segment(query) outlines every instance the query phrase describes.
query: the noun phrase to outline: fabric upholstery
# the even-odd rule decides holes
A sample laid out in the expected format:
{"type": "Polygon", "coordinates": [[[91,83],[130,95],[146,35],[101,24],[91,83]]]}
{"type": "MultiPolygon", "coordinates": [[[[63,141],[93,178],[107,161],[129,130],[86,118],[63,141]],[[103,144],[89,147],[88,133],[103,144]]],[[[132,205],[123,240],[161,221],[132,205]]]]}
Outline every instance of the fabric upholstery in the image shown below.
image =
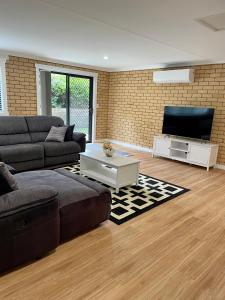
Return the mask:
{"type": "Polygon", "coordinates": [[[30,133],[23,133],[19,134],[12,134],[0,135],[0,146],[9,145],[13,145],[23,143],[29,143],[31,142],[31,138],[29,134],[30,133]]]}
{"type": "Polygon", "coordinates": [[[7,166],[2,162],[0,162],[0,195],[2,195],[18,189],[18,186],[16,182],[15,178],[10,172],[7,166]]]}
{"type": "Polygon", "coordinates": [[[45,181],[48,186],[52,187],[56,190],[59,191],[58,195],[58,199],[60,202],[60,207],[65,206],[76,201],[81,201],[89,197],[94,197],[98,195],[96,191],[89,187],[76,181],[72,178],[70,178],[64,175],[52,170],[41,170],[39,171],[30,171],[14,175],[18,183],[19,189],[26,189],[30,186],[37,186],[42,185],[45,181]],[[76,195],[76,197],[73,196],[76,195]]]}
{"type": "Polygon", "coordinates": [[[50,167],[54,166],[63,165],[74,163],[79,160],[79,155],[78,153],[74,153],[72,154],[68,154],[59,156],[51,157],[45,157],[45,163],[44,161],[45,167],[50,167]]]}
{"type": "Polygon", "coordinates": [[[53,190],[38,190],[39,196],[43,197],[42,201],[36,201],[36,192],[32,191],[31,197],[29,202],[29,195],[30,191],[23,191],[21,195],[21,191],[15,191],[9,194],[13,194],[11,200],[6,200],[8,195],[3,196],[7,206],[8,205],[15,205],[14,201],[15,199],[19,205],[18,200],[21,199],[24,204],[24,206],[18,209],[14,206],[12,210],[8,211],[4,211],[0,217],[0,272],[3,272],[22,264],[27,263],[32,260],[39,258],[56,248],[59,244],[59,239],[60,235],[59,228],[59,217],[58,202],[57,198],[49,198],[53,194],[53,190]],[[21,196],[23,198],[18,198],[18,192],[21,196]],[[25,204],[27,200],[27,205],[25,204]]]}
{"type": "Polygon", "coordinates": [[[44,142],[48,134],[48,132],[30,132],[30,135],[32,143],[40,142],[44,142]]]}
{"type": "Polygon", "coordinates": [[[73,134],[75,125],[74,124],[69,126],[68,125],[65,137],[65,139],[63,140],[68,141],[72,141],[73,139],[73,134]]]}
{"type": "Polygon", "coordinates": [[[26,121],[24,117],[16,116],[1,116],[0,131],[0,135],[19,134],[28,133],[28,127],[26,121]]]}
{"type": "Polygon", "coordinates": [[[50,157],[58,156],[75,153],[79,153],[81,149],[78,143],[74,142],[75,141],[72,141],[68,142],[61,143],[55,142],[45,142],[42,144],[44,147],[45,152],[45,156],[50,157]]]}
{"type": "Polygon", "coordinates": [[[3,175],[3,174],[0,173],[0,196],[13,191],[11,187],[6,179],[3,175]]]}
{"type": "Polygon", "coordinates": [[[60,211],[60,240],[64,241],[84,231],[89,230],[105,220],[109,218],[111,199],[111,194],[109,190],[96,182],[92,182],[87,179],[71,173],[69,171],[62,169],[57,169],[54,171],[49,170],[21,173],[15,175],[20,189],[23,188],[28,180],[30,185],[39,185],[45,182],[50,186],[54,188],[59,192],[57,197],[59,201],[60,211]]]}
{"type": "Polygon", "coordinates": [[[11,174],[15,174],[16,173],[16,169],[11,166],[12,165],[4,164],[6,165],[8,169],[11,174]]]}
{"type": "Polygon", "coordinates": [[[30,186],[28,181],[26,184],[24,181],[24,186],[26,185],[27,187],[13,191],[4,195],[0,196],[0,218],[4,216],[7,216],[18,212],[25,209],[40,205],[41,204],[45,201],[50,201],[58,195],[57,191],[51,187],[44,185],[34,186],[30,186]]]}
{"type": "Polygon", "coordinates": [[[17,170],[15,171],[22,171],[46,167],[51,167],[55,165],[64,165],[68,163],[73,163],[78,159],[80,151],[85,151],[86,144],[85,135],[83,134],[73,134],[73,143],[64,145],[57,147],[45,145],[49,156],[45,156],[44,142],[47,136],[51,126],[60,127],[64,126],[64,122],[60,117],[44,116],[28,116],[24,117],[6,116],[0,116],[0,160],[1,160],[9,164],[17,170]],[[56,156],[53,156],[53,151],[55,152],[56,156]]]}
{"type": "Polygon", "coordinates": [[[8,146],[0,146],[0,156],[1,160],[5,162],[11,164],[9,163],[18,162],[27,161],[39,159],[43,159],[44,155],[44,151],[43,147],[39,144],[16,144],[18,145],[8,146]]]}
{"type": "Polygon", "coordinates": [[[15,172],[20,172],[26,170],[26,171],[30,170],[41,169],[45,167],[44,162],[44,158],[40,159],[34,160],[19,162],[14,162],[9,164],[17,171],[15,172]]]}
{"type": "Polygon", "coordinates": [[[64,123],[62,119],[58,117],[52,116],[27,116],[29,117],[25,117],[28,126],[29,132],[49,132],[52,126],[59,127],[64,125],[64,123]]]}
{"type": "Polygon", "coordinates": [[[65,135],[67,130],[67,127],[66,126],[58,127],[52,126],[45,140],[47,142],[51,141],[58,142],[62,142],[60,143],[64,142],[65,135]]]}
{"type": "Polygon", "coordinates": [[[72,237],[87,230],[91,229],[109,218],[111,199],[111,194],[109,190],[97,183],[77,175],[71,173],[64,169],[58,169],[54,171],[48,170],[23,172],[14,175],[19,187],[19,190],[14,191],[0,197],[0,272],[4,271],[33,259],[41,256],[52,250],[58,246],[59,241],[63,242],[72,237]]]}
{"type": "Polygon", "coordinates": [[[86,135],[83,133],[78,132],[74,132],[73,135],[73,140],[77,142],[85,138],[86,135]]]}
{"type": "Polygon", "coordinates": [[[84,152],[86,147],[86,135],[82,133],[74,132],[73,136],[73,140],[77,142],[77,144],[78,142],[81,148],[81,151],[79,152],[84,152]]]}
{"type": "Polygon", "coordinates": [[[60,174],[76,182],[77,190],[75,197],[70,194],[67,194],[68,198],[66,197],[60,198],[63,196],[59,192],[60,212],[60,241],[62,242],[73,237],[75,235],[77,235],[85,231],[89,230],[109,218],[111,207],[111,192],[106,188],[100,184],[89,180],[78,175],[71,173],[64,169],[56,169],[55,171],[60,174]],[[92,194],[87,191],[92,190],[92,194]],[[82,189],[85,185],[86,189],[82,189]]]}

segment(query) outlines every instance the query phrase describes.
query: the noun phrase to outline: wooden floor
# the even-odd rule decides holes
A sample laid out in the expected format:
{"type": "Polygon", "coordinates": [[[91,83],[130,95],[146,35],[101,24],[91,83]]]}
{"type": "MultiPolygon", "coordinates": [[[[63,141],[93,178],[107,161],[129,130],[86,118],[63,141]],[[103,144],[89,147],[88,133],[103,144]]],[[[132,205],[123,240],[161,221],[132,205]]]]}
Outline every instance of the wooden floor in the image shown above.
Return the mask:
{"type": "Polygon", "coordinates": [[[156,158],[152,159],[149,153],[134,153],[134,155],[141,160],[141,172],[182,186],[191,189],[191,191],[177,198],[157,207],[126,223],[119,226],[109,221],[92,231],[60,246],[55,252],[36,262],[0,277],[0,299],[33,300],[52,299],[56,300],[93,299],[102,299],[107,300],[116,299],[207,299],[225,299],[225,171],[215,169],[208,172],[204,169],[162,159],[156,158]]]}

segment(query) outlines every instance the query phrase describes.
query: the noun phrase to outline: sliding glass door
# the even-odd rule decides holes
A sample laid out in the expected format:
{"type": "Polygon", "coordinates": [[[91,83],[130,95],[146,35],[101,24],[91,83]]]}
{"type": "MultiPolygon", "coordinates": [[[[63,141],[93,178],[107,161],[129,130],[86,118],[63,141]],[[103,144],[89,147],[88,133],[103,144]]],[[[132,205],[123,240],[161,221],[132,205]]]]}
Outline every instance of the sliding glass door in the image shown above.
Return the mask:
{"type": "Polygon", "coordinates": [[[82,132],[86,134],[88,143],[92,141],[92,128],[93,106],[93,78],[85,76],[68,74],[56,73],[51,73],[51,106],[52,115],[60,116],[66,124],[70,125],[75,124],[75,131],[82,132]]]}
{"type": "Polygon", "coordinates": [[[61,117],[64,121],[66,125],[67,123],[67,80],[66,75],[62,74],[58,74],[52,73],[51,76],[51,115],[61,117]]]}

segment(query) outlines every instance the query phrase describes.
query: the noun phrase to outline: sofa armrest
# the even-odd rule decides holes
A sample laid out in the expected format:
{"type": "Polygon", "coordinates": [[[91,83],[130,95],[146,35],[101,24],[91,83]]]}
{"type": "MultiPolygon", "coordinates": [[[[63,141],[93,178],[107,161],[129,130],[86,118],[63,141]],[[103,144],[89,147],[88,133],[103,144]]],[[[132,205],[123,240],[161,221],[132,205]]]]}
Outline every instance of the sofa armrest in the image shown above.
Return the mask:
{"type": "Polygon", "coordinates": [[[83,139],[86,139],[86,134],[78,132],[74,132],[73,135],[73,140],[77,142],[78,142],[83,139]]]}
{"type": "Polygon", "coordinates": [[[54,189],[53,188],[46,185],[42,185],[38,186],[33,186],[28,188],[30,189],[19,189],[6,194],[0,196],[0,217],[3,217],[14,214],[21,211],[35,207],[41,204],[46,203],[55,199],[56,199],[58,192],[54,189]]]}
{"type": "Polygon", "coordinates": [[[78,132],[74,132],[73,135],[73,141],[77,142],[80,146],[81,148],[81,152],[84,152],[86,148],[86,135],[83,133],[78,132]]]}

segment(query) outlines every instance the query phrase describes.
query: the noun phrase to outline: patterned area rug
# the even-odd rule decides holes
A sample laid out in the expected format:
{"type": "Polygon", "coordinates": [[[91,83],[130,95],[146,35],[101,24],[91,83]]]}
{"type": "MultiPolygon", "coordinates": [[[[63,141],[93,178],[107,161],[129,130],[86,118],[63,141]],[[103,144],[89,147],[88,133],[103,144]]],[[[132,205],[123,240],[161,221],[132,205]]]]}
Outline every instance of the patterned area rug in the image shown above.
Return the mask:
{"type": "MultiPolygon", "coordinates": [[[[188,189],[154,178],[143,174],[139,174],[139,182],[138,186],[134,185],[122,188],[118,194],[115,193],[115,189],[101,183],[103,185],[107,187],[111,190],[112,194],[112,206],[110,220],[118,225],[119,225],[149,210],[157,206],[175,198],[189,191],[188,189]]],[[[76,174],[80,174],[80,169],[79,165],[72,165],[64,168],[76,174]]],[[[94,179],[89,178],[90,180],[95,181],[94,179]]]]}

